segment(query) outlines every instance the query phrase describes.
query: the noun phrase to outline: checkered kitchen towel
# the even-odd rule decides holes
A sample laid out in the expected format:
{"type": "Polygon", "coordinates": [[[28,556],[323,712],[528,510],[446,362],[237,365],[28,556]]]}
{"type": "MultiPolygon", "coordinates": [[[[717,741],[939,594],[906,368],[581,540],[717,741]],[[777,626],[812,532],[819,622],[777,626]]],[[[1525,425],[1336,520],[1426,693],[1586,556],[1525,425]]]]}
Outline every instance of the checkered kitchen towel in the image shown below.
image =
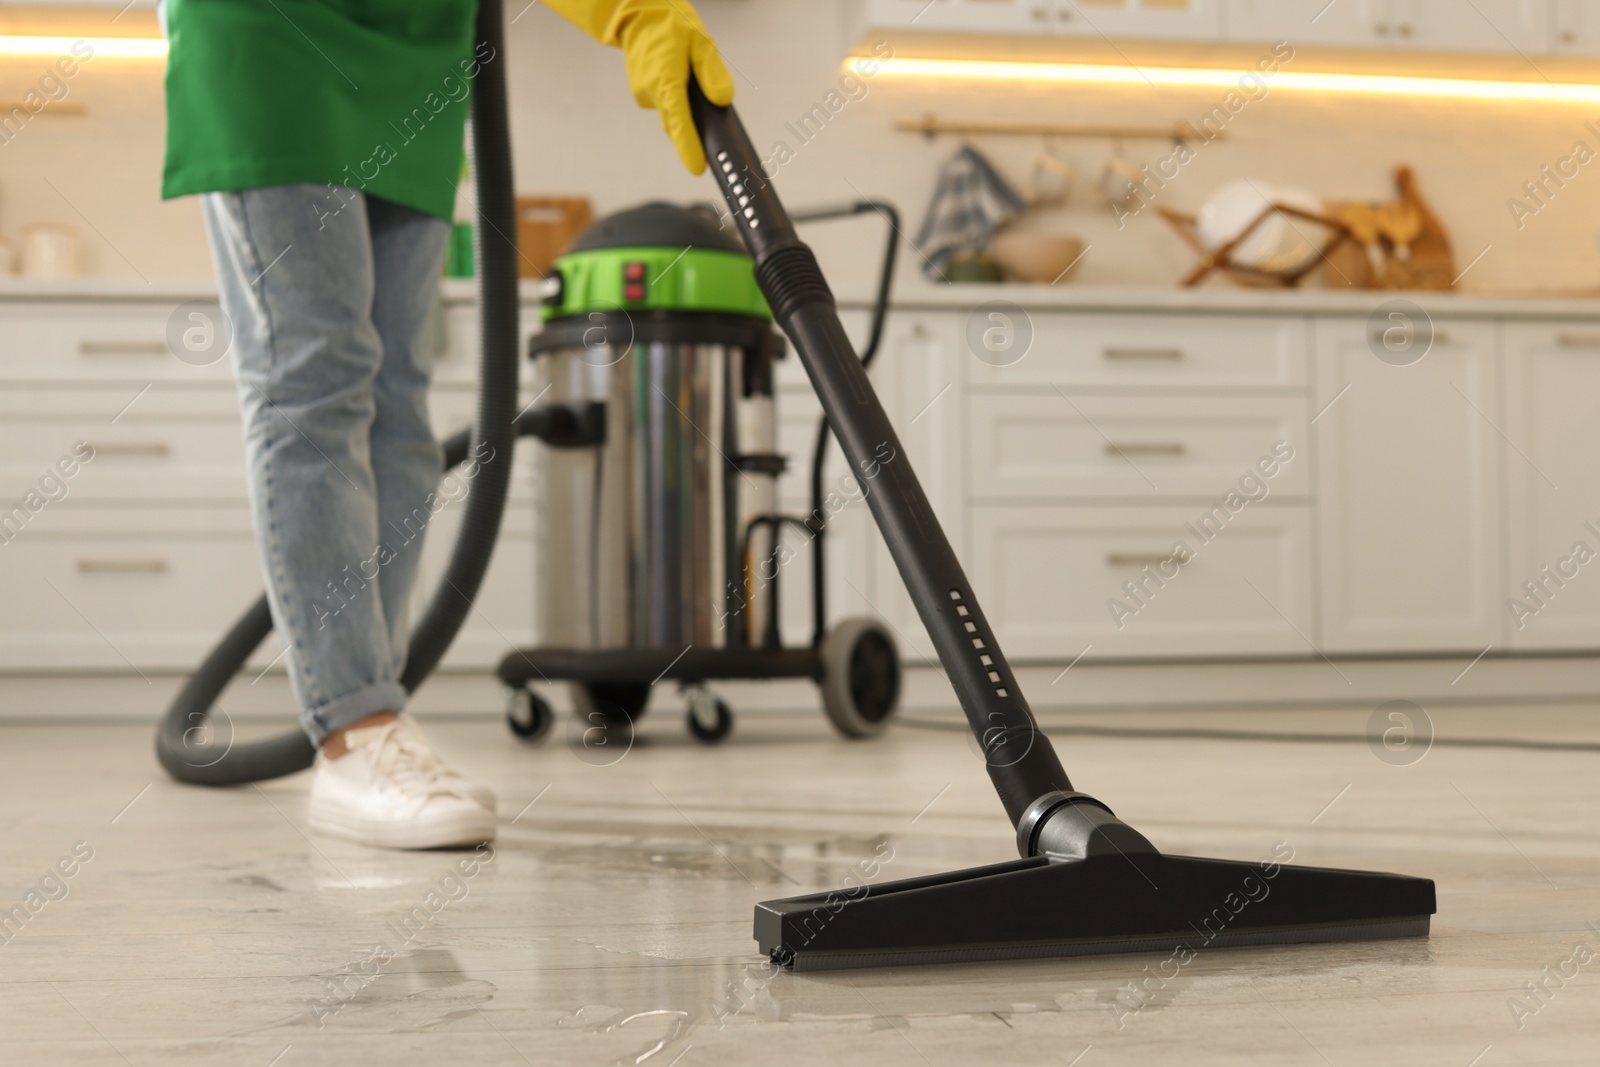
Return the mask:
{"type": "Polygon", "coordinates": [[[1025,208],[1024,200],[981,153],[968,144],[962,147],[942,168],[928,211],[918,232],[917,245],[925,260],[923,272],[931,280],[944,282],[946,268],[957,253],[983,251],[998,227],[1013,218],[1025,208]]]}

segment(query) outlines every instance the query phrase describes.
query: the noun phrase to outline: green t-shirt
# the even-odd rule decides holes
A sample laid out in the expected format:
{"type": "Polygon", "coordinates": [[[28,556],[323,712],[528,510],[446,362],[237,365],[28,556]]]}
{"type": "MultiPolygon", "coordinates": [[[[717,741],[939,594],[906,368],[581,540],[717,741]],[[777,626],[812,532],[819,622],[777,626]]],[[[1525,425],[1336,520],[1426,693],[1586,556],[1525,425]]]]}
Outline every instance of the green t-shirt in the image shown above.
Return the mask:
{"type": "Polygon", "coordinates": [[[460,172],[469,86],[481,63],[496,59],[487,43],[473,41],[477,0],[420,3],[403,0],[166,0],[165,19],[170,46],[166,75],[167,137],[162,197],[300,183],[345,185],[449,220],[460,172]]]}

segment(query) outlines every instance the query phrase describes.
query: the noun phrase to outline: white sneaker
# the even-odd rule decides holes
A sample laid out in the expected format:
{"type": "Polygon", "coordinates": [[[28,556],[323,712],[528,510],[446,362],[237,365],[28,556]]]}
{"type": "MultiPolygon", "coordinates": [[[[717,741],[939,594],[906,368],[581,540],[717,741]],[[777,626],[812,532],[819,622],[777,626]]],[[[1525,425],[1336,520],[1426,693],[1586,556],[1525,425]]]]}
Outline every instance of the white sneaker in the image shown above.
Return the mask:
{"type": "Polygon", "coordinates": [[[497,798],[493,790],[486,785],[466,778],[444,763],[432,749],[420,727],[410,715],[402,713],[397,718],[416,743],[415,747],[421,756],[430,761],[429,765],[435,774],[465,795],[471,797],[491,813],[496,812],[497,798]]]}
{"type": "Polygon", "coordinates": [[[494,839],[496,827],[494,814],[438,772],[443,764],[416,732],[399,721],[345,732],[347,753],[336,760],[318,752],[310,794],[310,826],[319,833],[377,847],[416,849],[472,846],[494,839]]]}

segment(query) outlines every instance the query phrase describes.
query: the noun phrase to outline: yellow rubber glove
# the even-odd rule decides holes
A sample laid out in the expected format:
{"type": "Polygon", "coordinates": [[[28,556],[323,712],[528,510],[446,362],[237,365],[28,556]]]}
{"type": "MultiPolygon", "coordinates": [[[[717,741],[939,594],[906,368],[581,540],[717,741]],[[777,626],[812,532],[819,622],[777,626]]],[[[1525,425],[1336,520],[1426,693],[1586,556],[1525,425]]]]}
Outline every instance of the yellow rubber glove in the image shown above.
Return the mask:
{"type": "Polygon", "coordinates": [[[706,28],[687,0],[545,0],[549,7],[602,43],[623,48],[632,93],[639,106],[656,109],[685,166],[695,175],[704,172],[706,160],[688,105],[687,86],[691,70],[708,100],[723,107],[733,102],[734,84],[706,28]]]}

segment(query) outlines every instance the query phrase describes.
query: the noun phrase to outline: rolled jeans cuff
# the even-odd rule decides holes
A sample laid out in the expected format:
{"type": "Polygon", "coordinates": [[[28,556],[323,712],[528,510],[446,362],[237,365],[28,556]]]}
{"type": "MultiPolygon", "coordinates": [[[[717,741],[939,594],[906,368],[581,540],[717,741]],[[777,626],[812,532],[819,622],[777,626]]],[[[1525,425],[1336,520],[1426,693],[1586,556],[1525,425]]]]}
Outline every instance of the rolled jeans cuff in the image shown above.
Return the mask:
{"type": "Polygon", "coordinates": [[[359,689],[322,706],[309,709],[302,715],[303,728],[319,748],[330,733],[346,728],[367,717],[385,711],[398,713],[404,708],[407,697],[405,689],[396,682],[379,682],[359,689]]]}

